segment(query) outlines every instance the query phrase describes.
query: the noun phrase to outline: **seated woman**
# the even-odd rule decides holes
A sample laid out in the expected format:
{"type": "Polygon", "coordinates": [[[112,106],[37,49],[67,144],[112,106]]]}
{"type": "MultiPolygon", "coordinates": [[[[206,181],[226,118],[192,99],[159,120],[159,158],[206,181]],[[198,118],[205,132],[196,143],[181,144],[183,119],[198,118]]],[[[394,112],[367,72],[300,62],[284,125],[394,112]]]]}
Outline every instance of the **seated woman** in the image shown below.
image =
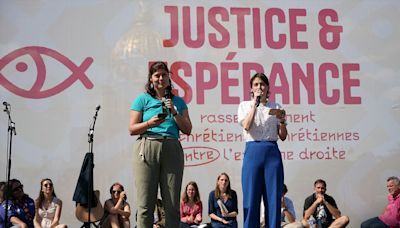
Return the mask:
{"type": "MultiPolygon", "coordinates": [[[[6,202],[6,197],[7,199],[6,194],[8,194],[7,186],[6,182],[2,182],[4,181],[0,182],[0,228],[3,228],[6,221],[3,220],[7,220],[7,227],[11,227],[12,224],[11,219],[16,220],[14,219],[18,219],[15,215],[15,209],[11,200],[7,200],[9,202],[6,202]],[[5,218],[5,211],[6,205],[8,209],[7,212],[7,218],[5,218]]],[[[19,228],[19,226],[12,226],[12,228],[19,228]]]]}
{"type": "Polygon", "coordinates": [[[28,227],[24,222],[17,217],[17,212],[15,207],[11,199],[10,192],[10,188],[7,188],[7,183],[2,181],[1,183],[0,181],[0,228],[3,228],[6,221],[3,220],[7,220],[7,228],[24,228],[28,227]],[[7,213],[7,218],[5,218],[5,209],[8,208],[7,213]],[[5,199],[7,198],[8,200],[5,199]]]}
{"type": "Polygon", "coordinates": [[[181,223],[180,227],[185,228],[196,227],[196,225],[200,225],[202,221],[202,203],[200,199],[200,196],[196,182],[192,181],[186,185],[184,193],[183,192],[182,197],[180,205],[180,215],[181,223]]]}
{"type": "Polygon", "coordinates": [[[229,177],[226,173],[221,173],[217,179],[215,190],[210,192],[208,205],[209,207],[209,215],[211,219],[211,224],[213,228],[237,228],[238,224],[237,225],[238,206],[237,195],[235,191],[231,189],[229,177]]]}
{"type": "Polygon", "coordinates": [[[10,198],[15,208],[15,216],[10,219],[13,225],[16,225],[22,228],[34,228],[34,218],[36,209],[35,208],[35,201],[31,198],[24,192],[22,183],[17,179],[11,179],[10,182],[11,196],[10,198]]]}
{"type": "Polygon", "coordinates": [[[65,228],[68,227],[64,224],[58,224],[61,216],[62,206],[62,201],[56,197],[53,184],[51,179],[47,178],[40,181],[40,190],[38,198],[35,201],[35,213],[34,226],[38,228],[65,228]]]}
{"type": "Polygon", "coordinates": [[[101,227],[106,228],[110,227],[115,228],[123,227],[124,228],[130,228],[130,222],[129,218],[131,214],[130,205],[126,201],[127,197],[124,191],[124,187],[119,183],[114,183],[110,188],[111,198],[106,201],[104,205],[105,214],[100,224],[101,227]]]}

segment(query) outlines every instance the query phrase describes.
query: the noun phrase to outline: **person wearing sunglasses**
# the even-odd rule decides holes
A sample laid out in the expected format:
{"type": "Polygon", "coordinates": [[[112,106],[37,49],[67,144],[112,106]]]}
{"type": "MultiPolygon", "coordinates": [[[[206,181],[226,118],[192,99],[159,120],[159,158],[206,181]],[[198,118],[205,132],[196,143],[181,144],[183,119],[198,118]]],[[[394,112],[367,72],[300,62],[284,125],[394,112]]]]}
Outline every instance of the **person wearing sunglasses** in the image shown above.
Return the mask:
{"type": "Polygon", "coordinates": [[[35,201],[35,206],[36,210],[34,222],[36,228],[67,228],[66,224],[59,224],[62,208],[62,201],[56,197],[52,180],[48,178],[46,178],[40,181],[40,190],[38,198],[35,201]]]}
{"type": "Polygon", "coordinates": [[[21,182],[17,179],[11,179],[9,183],[10,183],[11,189],[11,199],[15,208],[16,217],[19,219],[15,221],[11,220],[13,225],[17,225],[21,227],[22,228],[34,228],[34,222],[33,222],[35,214],[35,203],[33,199],[28,196],[30,195],[25,194],[23,190],[23,186],[21,182]]]}
{"type": "MultiPolygon", "coordinates": [[[[6,182],[1,181],[3,182],[0,182],[0,228],[4,228],[5,222],[5,217],[6,199],[5,200],[7,192],[8,193],[7,189],[6,185],[7,186],[6,182]]],[[[7,221],[7,226],[5,227],[14,228],[19,228],[19,226],[12,226],[14,222],[14,224],[18,224],[22,223],[16,216],[15,208],[13,204],[10,200],[8,200],[7,221]]]]}
{"type": "Polygon", "coordinates": [[[123,185],[117,182],[112,185],[110,189],[111,198],[107,200],[104,205],[104,215],[102,220],[100,223],[102,228],[120,228],[118,227],[129,228],[130,226],[130,219],[131,211],[129,203],[126,201],[127,197],[123,185]]]}

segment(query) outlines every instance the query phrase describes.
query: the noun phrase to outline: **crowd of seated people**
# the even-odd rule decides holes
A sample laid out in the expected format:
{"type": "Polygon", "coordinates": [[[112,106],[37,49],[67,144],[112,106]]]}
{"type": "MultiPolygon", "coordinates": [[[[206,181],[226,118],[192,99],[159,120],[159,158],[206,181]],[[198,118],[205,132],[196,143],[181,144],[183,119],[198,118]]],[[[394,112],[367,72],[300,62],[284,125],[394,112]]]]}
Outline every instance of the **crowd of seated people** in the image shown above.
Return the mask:
{"type": "MultiPolygon", "coordinates": [[[[0,182],[0,228],[4,228],[5,221],[8,228],[67,228],[67,225],[60,222],[62,207],[62,200],[57,198],[52,180],[48,177],[40,181],[40,189],[38,197],[34,200],[25,193],[23,184],[17,179],[11,179],[8,186],[6,182],[0,182]],[[8,207],[7,218],[5,214],[6,204],[8,207]]],[[[201,228],[205,227],[226,228],[237,228],[238,205],[237,192],[231,188],[230,179],[227,173],[222,173],[216,178],[215,189],[209,193],[208,202],[208,215],[211,221],[210,223],[204,223],[203,212],[203,205],[197,183],[193,180],[187,183],[182,192],[180,207],[181,228],[201,228]]],[[[313,227],[323,228],[332,227],[346,227],[350,220],[348,216],[342,214],[334,198],[326,193],[328,184],[322,179],[317,179],[314,183],[314,192],[304,199],[303,216],[297,220],[293,202],[287,195],[288,189],[284,184],[281,201],[281,227],[290,228],[313,227]]],[[[106,228],[126,228],[131,227],[130,217],[131,213],[131,207],[127,200],[123,185],[115,182],[110,188],[110,198],[104,202],[104,215],[99,223],[99,227],[106,228]]],[[[390,177],[387,179],[388,199],[388,204],[379,216],[366,220],[361,224],[361,228],[378,227],[400,227],[400,181],[398,177],[390,177]]],[[[154,213],[154,219],[153,228],[165,228],[165,211],[162,200],[158,198],[154,213]]],[[[265,216],[260,223],[260,227],[265,227],[265,216]]]]}
{"type": "Polygon", "coordinates": [[[67,228],[67,225],[60,223],[61,212],[62,208],[62,201],[56,197],[53,184],[50,178],[46,178],[41,181],[39,195],[35,201],[24,192],[24,187],[20,180],[16,179],[11,179],[8,183],[4,182],[1,182],[0,187],[0,200],[1,204],[0,211],[0,219],[1,223],[0,228],[4,228],[5,221],[6,219],[6,228],[10,227],[15,228],[67,228]],[[5,216],[6,206],[7,208],[7,216],[5,216]]]}

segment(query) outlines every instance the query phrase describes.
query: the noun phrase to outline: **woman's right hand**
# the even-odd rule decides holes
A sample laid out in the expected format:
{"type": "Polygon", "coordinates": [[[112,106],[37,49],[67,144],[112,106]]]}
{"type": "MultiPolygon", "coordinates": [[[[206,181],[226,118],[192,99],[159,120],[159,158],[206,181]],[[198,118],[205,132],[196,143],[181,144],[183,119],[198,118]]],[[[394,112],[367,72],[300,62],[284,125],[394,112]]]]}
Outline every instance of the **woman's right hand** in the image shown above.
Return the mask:
{"type": "Polygon", "coordinates": [[[156,115],[157,116],[154,116],[150,119],[147,121],[147,123],[150,128],[153,127],[157,126],[164,122],[165,120],[165,118],[160,118],[156,115]]]}
{"type": "Polygon", "coordinates": [[[126,192],[124,191],[123,190],[120,194],[120,199],[121,199],[125,201],[126,197],[126,192]]]}
{"type": "Polygon", "coordinates": [[[253,97],[254,105],[257,101],[256,102],[257,98],[258,97],[262,97],[263,93],[261,89],[256,89],[253,93],[253,97]]]}
{"type": "Polygon", "coordinates": [[[229,221],[228,221],[224,219],[223,218],[221,222],[224,224],[229,224],[229,221]]]}

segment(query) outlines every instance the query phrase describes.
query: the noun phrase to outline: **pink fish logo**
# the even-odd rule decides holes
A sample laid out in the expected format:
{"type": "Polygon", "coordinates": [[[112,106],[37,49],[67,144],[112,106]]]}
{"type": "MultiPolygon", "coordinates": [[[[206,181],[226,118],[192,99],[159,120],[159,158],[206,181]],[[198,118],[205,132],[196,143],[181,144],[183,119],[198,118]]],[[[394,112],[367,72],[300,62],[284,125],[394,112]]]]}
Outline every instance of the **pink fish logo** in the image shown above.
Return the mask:
{"type": "MultiPolygon", "coordinates": [[[[75,64],[69,59],[67,57],[56,51],[45,47],[37,46],[31,46],[29,47],[24,47],[13,51],[0,59],[0,84],[9,91],[17,95],[28,98],[37,99],[46,98],[58,94],[70,86],[75,82],[79,80],[87,89],[93,89],[93,84],[87,76],[85,72],[93,62],[93,58],[87,57],[79,66],[75,64]],[[25,55],[30,55],[35,63],[37,70],[36,80],[35,81],[30,89],[24,89],[17,86],[8,80],[6,78],[1,72],[2,69],[15,59],[25,55]],[[42,55],[46,55],[56,60],[64,65],[72,72],[70,76],[56,86],[46,90],[42,90],[46,77],[46,66],[42,57],[42,55]]],[[[19,62],[14,66],[18,72],[24,72],[28,69],[28,65],[24,62],[19,62]]]]}

